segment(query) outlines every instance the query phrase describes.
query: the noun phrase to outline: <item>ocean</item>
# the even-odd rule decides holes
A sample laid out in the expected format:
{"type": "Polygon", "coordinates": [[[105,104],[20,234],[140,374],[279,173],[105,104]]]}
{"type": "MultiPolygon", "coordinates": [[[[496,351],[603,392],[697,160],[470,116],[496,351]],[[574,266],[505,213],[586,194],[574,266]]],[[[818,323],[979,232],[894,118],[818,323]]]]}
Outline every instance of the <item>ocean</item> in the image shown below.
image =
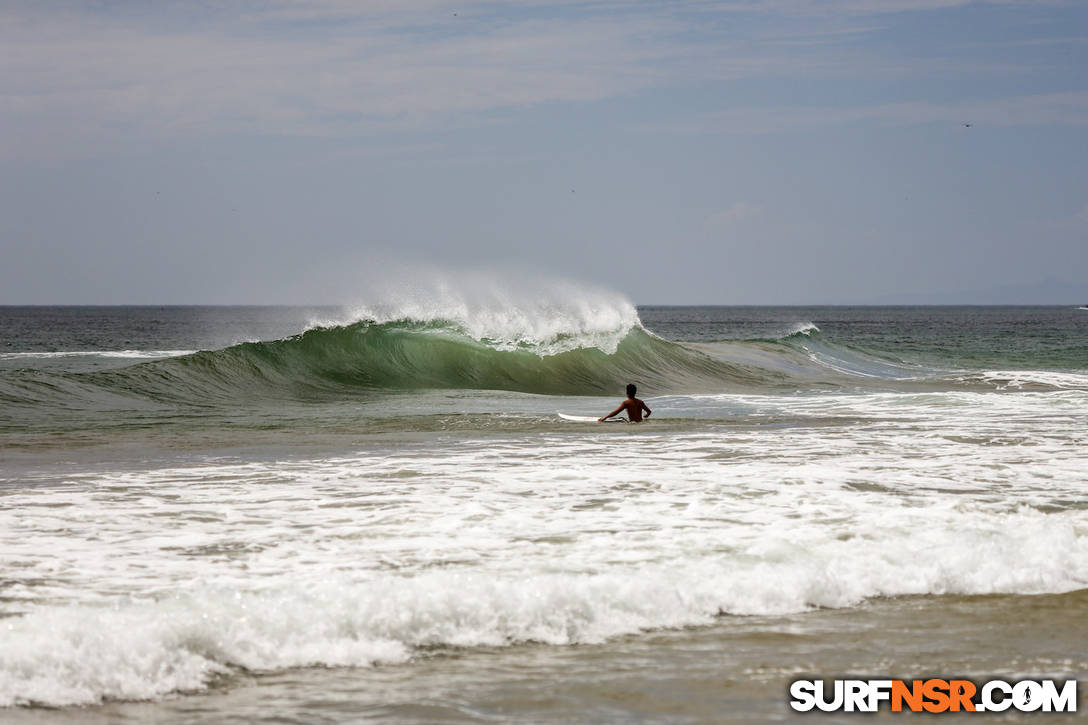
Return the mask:
{"type": "MultiPolygon", "coordinates": [[[[789,682],[799,678],[1088,679],[1088,310],[1069,307],[636,307],[618,294],[569,290],[551,297],[405,299],[367,307],[0,307],[0,721],[14,723],[495,723],[633,723],[856,722],[857,714],[804,715],[789,709],[789,682]],[[563,420],[556,413],[601,416],[617,406],[629,381],[654,412],[645,423],[604,425],[563,420]]],[[[1006,713],[992,721],[1035,721],[1040,715],[1006,713]]]]}

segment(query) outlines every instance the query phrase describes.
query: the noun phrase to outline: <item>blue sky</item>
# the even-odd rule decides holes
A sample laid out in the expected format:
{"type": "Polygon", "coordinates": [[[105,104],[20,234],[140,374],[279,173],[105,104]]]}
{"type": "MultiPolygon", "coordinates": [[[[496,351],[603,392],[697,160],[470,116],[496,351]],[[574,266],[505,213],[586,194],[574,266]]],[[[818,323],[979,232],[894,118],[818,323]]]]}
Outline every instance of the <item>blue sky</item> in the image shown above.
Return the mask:
{"type": "Polygon", "coordinates": [[[994,301],[1085,302],[1065,297],[1088,293],[1088,3],[849,0],[637,2],[434,1],[44,2],[7,2],[0,11],[0,303],[350,303],[377,287],[426,275],[517,274],[580,280],[622,292],[638,303],[755,304],[994,301]]]}

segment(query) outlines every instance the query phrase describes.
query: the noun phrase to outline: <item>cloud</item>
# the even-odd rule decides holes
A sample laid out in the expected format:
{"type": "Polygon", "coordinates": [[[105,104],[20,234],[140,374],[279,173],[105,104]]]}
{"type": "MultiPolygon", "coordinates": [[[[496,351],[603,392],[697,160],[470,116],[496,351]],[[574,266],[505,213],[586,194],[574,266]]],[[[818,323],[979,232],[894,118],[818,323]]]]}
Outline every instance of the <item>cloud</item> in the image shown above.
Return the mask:
{"type": "Polygon", "coordinates": [[[421,3],[397,14],[390,3],[377,3],[345,25],[340,19],[352,6],[328,2],[308,6],[282,2],[262,14],[235,18],[222,27],[193,26],[174,19],[159,24],[80,12],[0,17],[0,83],[2,144],[8,153],[65,139],[89,146],[135,137],[210,132],[250,132],[307,135],[330,135],[451,122],[462,116],[549,103],[594,101],[631,92],[654,82],[671,49],[659,42],[662,26],[642,18],[511,19],[489,17],[454,28],[441,8],[443,28],[420,24],[421,3]],[[276,24],[290,11],[333,25],[319,30],[290,14],[302,26],[285,31],[276,24]]]}
{"type": "MultiPolygon", "coordinates": [[[[342,137],[381,132],[431,130],[456,124],[486,122],[511,111],[545,104],[598,102],[660,87],[697,85],[747,78],[849,74],[878,66],[855,52],[797,55],[798,48],[831,46],[871,33],[877,26],[858,20],[895,12],[934,10],[966,4],[966,0],[753,0],[746,2],[691,0],[666,5],[625,0],[466,0],[454,7],[444,0],[241,0],[231,3],[87,3],[44,0],[9,4],[0,11],[0,156],[93,155],[121,147],[190,135],[245,134],[342,137]],[[777,18],[775,34],[753,34],[723,18],[753,16],[777,18]]],[[[940,113],[919,103],[864,109],[813,109],[802,112],[802,124],[817,125],[868,116],[877,120],[940,113]]],[[[744,109],[696,119],[696,123],[731,132],[755,132],[768,127],[768,109],[744,109]]],[[[1080,116],[1082,109],[1062,109],[1056,97],[1047,115],[1080,116]]]]}

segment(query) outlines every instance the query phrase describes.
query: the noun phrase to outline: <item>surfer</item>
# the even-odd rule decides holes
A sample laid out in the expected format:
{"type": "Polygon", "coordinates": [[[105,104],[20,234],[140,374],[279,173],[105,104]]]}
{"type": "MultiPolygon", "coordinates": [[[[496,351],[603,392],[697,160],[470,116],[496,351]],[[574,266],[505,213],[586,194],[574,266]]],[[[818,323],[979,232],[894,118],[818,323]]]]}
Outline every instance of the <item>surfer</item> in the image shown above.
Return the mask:
{"type": "Polygon", "coordinates": [[[617,409],[605,416],[598,419],[600,423],[607,419],[617,415],[626,410],[630,422],[642,422],[643,418],[643,410],[648,418],[652,412],[643,401],[635,397],[638,388],[633,384],[627,384],[626,389],[627,399],[623,401],[617,409]]]}

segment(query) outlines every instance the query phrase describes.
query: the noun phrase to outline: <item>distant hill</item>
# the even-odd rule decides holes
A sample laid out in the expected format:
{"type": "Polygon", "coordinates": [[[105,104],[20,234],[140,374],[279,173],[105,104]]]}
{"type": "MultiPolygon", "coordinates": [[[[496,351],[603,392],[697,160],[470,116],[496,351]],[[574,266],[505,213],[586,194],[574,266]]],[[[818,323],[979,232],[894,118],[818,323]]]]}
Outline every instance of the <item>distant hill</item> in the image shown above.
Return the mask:
{"type": "Polygon", "coordinates": [[[883,296],[869,300],[867,304],[942,305],[1068,305],[1075,306],[1088,305],[1088,282],[1070,283],[1051,278],[1030,284],[997,286],[985,289],[955,292],[896,294],[883,296]]]}

